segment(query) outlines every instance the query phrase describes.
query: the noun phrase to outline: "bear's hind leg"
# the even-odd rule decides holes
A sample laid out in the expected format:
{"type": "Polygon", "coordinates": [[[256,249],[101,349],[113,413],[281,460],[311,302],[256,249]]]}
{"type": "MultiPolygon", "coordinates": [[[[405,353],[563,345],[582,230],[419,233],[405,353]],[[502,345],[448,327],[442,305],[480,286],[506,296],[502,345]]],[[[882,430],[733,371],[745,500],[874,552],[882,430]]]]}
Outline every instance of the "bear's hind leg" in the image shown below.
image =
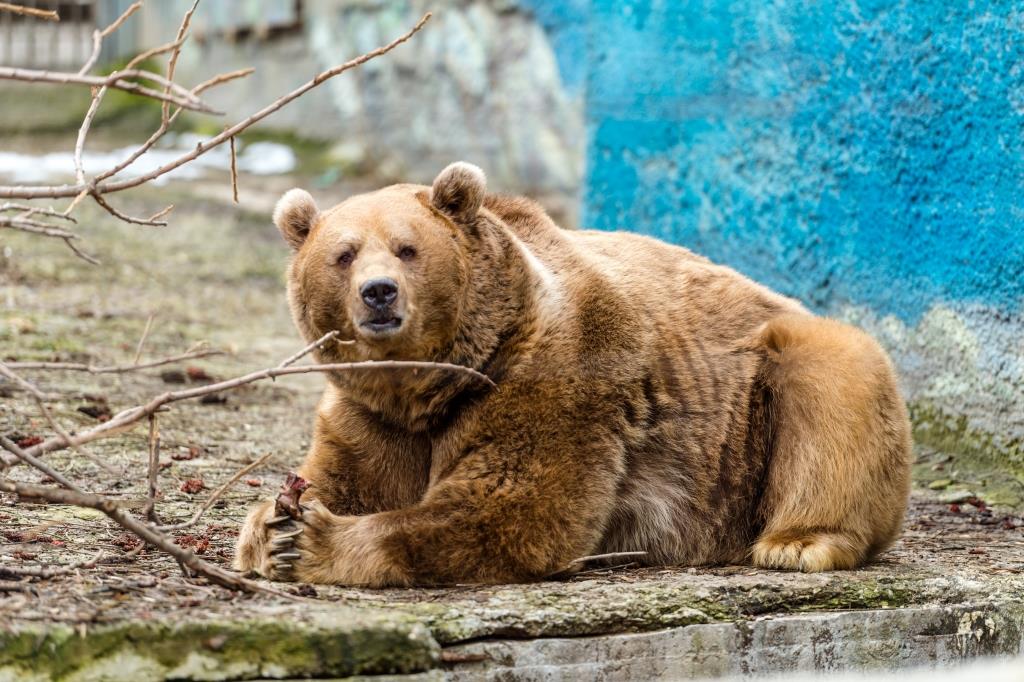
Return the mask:
{"type": "Polygon", "coordinates": [[[764,530],[751,549],[751,560],[757,566],[813,572],[857,567],[892,543],[899,533],[908,496],[911,441],[907,416],[889,360],[874,340],[856,328],[830,320],[797,314],[779,317],[765,324],[759,336],[769,360],[765,375],[772,392],[774,441],[760,512],[764,530]]]}

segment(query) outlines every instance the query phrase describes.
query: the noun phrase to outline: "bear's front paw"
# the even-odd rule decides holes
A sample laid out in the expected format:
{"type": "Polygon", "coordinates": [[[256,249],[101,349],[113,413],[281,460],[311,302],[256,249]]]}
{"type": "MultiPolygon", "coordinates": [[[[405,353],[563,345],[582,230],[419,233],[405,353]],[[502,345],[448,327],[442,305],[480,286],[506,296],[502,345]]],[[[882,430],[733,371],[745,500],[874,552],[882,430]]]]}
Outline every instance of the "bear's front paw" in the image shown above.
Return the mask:
{"type": "Polygon", "coordinates": [[[295,547],[295,541],[303,532],[303,524],[286,515],[275,516],[275,501],[270,500],[259,504],[250,511],[239,537],[233,566],[236,570],[247,573],[255,573],[271,580],[282,581],[294,580],[294,565],[300,556],[295,547]]]}
{"type": "Polygon", "coordinates": [[[346,529],[351,526],[354,518],[338,516],[329,511],[322,503],[312,499],[309,503],[301,503],[301,519],[294,521],[300,532],[294,537],[294,544],[287,554],[292,561],[291,566],[296,579],[303,582],[328,583],[344,582],[340,575],[346,572],[347,553],[341,545],[346,529]]]}

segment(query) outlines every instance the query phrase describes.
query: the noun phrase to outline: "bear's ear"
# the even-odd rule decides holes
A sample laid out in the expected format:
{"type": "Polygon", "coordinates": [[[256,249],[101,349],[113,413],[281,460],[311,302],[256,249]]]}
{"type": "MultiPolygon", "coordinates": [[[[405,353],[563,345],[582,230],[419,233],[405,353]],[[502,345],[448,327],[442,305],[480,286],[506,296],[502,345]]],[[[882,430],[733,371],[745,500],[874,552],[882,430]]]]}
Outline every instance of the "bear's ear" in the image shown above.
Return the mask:
{"type": "Polygon", "coordinates": [[[304,242],[319,212],[313,197],[304,190],[296,188],[286,192],[276,204],[273,214],[273,220],[284,238],[294,250],[298,250],[304,242]]]}
{"type": "Polygon", "coordinates": [[[432,183],[431,200],[434,207],[458,223],[468,223],[475,218],[482,204],[486,191],[486,178],[483,171],[477,166],[464,162],[456,162],[443,169],[432,183]]]}

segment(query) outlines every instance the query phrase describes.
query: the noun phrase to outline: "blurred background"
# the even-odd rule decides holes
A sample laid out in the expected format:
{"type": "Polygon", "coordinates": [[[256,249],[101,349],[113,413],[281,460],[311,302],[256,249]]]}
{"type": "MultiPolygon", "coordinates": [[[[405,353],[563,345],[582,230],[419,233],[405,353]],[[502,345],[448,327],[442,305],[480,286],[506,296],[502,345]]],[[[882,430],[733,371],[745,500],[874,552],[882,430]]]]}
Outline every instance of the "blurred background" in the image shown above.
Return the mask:
{"type": "MultiPolygon", "coordinates": [[[[780,666],[834,668],[854,659],[869,667],[947,662],[979,654],[1020,654],[1021,601],[999,602],[1024,568],[1024,315],[1024,4],[1007,0],[639,0],[203,0],[198,9],[174,79],[189,87],[225,71],[254,66],[257,73],[203,94],[225,116],[184,115],[158,144],[124,172],[137,175],[166,163],[327,69],[388,42],[433,11],[425,29],[390,53],[322,84],[238,137],[239,204],[232,202],[228,149],[219,148],[145,186],[110,196],[121,210],[143,216],[174,203],[167,228],[124,224],[87,200],[76,209],[78,244],[104,262],[97,267],[73,256],[61,241],[0,228],[0,359],[116,363],[146,350],[144,357],[171,356],[203,339],[234,354],[205,361],[202,369],[222,377],[281,362],[299,344],[285,304],[282,275],[288,252],[268,218],[276,198],[292,186],[306,187],[323,206],[394,181],[427,183],[453,159],[484,167],[492,190],[536,197],[564,227],[638,231],[693,248],[827,314],[859,325],[878,337],[897,363],[915,428],[915,488],[904,539],[874,568],[881,575],[865,626],[815,630],[814,642],[766,634],[767,658],[780,666]],[[1003,612],[895,609],[902,629],[874,623],[915,589],[954,603],[967,588],[994,600],[1003,612]]],[[[322,379],[313,376],[207,404],[192,404],[177,423],[164,419],[166,446],[180,450],[162,476],[177,483],[203,476],[212,485],[236,463],[276,450],[275,480],[302,456],[322,379]]],[[[0,185],[61,183],[74,179],[73,148],[90,99],[89,88],[0,81],[0,185]]],[[[92,51],[92,33],[124,12],[130,0],[14,1],[60,13],[59,24],[0,12],[0,65],[76,72],[92,51]]],[[[85,146],[84,169],[91,176],[127,157],[161,122],[160,104],[113,90],[104,99],[85,146]]],[[[105,41],[97,70],[107,74],[140,52],[172,40],[191,0],[151,0],[105,41]]],[[[50,404],[69,425],[88,426],[97,395],[117,407],[138,402],[180,378],[160,376],[60,378],[63,399],[50,404]]],[[[22,604],[18,619],[65,619],[79,601],[52,586],[22,604]]],[[[0,391],[0,434],[41,428],[27,396],[0,391]]],[[[55,522],[61,545],[40,562],[104,541],[102,525],[55,522]]],[[[217,521],[237,527],[246,505],[265,494],[259,481],[231,494],[217,521]]],[[[1023,664],[1008,662],[955,671],[942,678],[1022,679],[1023,664]]],[[[108,461],[139,467],[147,446],[138,433],[133,445],[108,443],[98,452],[108,461]]],[[[42,504],[3,527],[23,530],[54,522],[42,504]]],[[[183,515],[193,499],[170,485],[160,509],[183,515]]],[[[610,610],[639,594],[629,582],[610,610]]],[[[216,561],[227,561],[228,536],[219,536],[216,561]]],[[[162,74],[166,57],[142,65],[162,74]]],[[[760,652],[747,629],[741,646],[760,652]]],[[[0,550],[27,548],[11,539],[0,550]]],[[[177,618],[182,602],[166,602],[177,618]]]]}

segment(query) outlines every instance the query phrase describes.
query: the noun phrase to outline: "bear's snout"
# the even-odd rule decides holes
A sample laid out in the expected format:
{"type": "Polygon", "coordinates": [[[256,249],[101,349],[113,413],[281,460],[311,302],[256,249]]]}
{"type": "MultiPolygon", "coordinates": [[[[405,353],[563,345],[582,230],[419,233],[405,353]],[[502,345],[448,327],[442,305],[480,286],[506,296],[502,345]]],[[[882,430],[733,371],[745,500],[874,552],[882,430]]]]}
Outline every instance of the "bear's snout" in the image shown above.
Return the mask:
{"type": "Polygon", "coordinates": [[[359,296],[368,312],[360,322],[360,326],[374,337],[388,337],[397,332],[401,327],[403,322],[399,302],[400,287],[396,280],[390,277],[378,277],[369,278],[359,286],[359,296]]]}
{"type": "Polygon", "coordinates": [[[364,303],[375,312],[382,311],[394,303],[398,296],[399,286],[393,279],[386,277],[372,279],[364,283],[360,288],[360,294],[364,303]]]}

